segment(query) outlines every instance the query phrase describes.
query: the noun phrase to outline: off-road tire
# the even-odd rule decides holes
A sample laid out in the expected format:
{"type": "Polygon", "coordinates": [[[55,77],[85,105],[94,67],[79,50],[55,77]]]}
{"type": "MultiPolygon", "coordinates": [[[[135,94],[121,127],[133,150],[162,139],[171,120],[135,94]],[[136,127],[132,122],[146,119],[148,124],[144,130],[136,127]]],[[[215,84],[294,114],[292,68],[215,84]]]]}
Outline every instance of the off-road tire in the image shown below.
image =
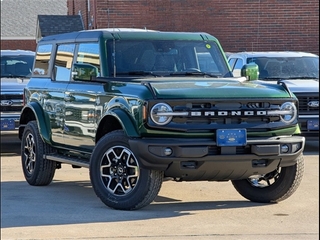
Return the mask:
{"type": "Polygon", "coordinates": [[[21,159],[23,172],[26,180],[30,185],[37,186],[42,186],[47,185],[51,183],[55,173],[56,167],[56,162],[44,159],[43,155],[53,150],[48,144],[43,141],[40,135],[38,127],[36,121],[30,121],[26,126],[23,133],[21,141],[21,159]]]}
{"type": "MultiPolygon", "coordinates": [[[[301,182],[304,170],[304,159],[301,154],[297,159],[296,164],[288,167],[283,167],[275,171],[280,171],[276,174],[275,181],[271,185],[267,185],[263,187],[255,186],[251,183],[250,179],[238,180],[233,180],[232,183],[236,190],[245,198],[249,200],[254,202],[265,203],[276,203],[284,200],[291,196],[297,189],[301,182]]],[[[268,180],[272,180],[271,178],[268,180]]]]}
{"type": "Polygon", "coordinates": [[[117,130],[103,136],[96,145],[90,160],[89,174],[94,191],[104,204],[111,208],[122,210],[134,210],[139,209],[148,205],[154,200],[160,190],[163,179],[163,172],[161,171],[143,169],[139,165],[139,161],[134,155],[129,146],[128,138],[122,130],[117,130]]]}

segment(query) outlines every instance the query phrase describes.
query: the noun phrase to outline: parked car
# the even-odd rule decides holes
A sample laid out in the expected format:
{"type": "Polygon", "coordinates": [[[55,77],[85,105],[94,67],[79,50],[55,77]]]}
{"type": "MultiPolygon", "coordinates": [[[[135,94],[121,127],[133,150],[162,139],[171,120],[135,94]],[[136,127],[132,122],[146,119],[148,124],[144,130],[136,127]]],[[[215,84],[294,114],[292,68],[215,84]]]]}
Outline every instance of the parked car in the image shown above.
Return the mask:
{"type": "Polygon", "coordinates": [[[1,131],[14,131],[18,129],[19,123],[20,112],[23,107],[23,94],[24,88],[29,81],[34,60],[35,52],[31,51],[23,50],[1,50],[1,131]]]}
{"type": "Polygon", "coordinates": [[[56,170],[65,164],[88,168],[93,189],[102,202],[112,208],[124,210],[135,210],[146,206],[153,201],[160,189],[164,178],[176,181],[231,181],[236,190],[244,197],[254,202],[279,202],[291,196],[298,187],[303,175],[305,137],[294,135],[300,132],[297,117],[297,98],[282,84],[254,84],[246,79],[254,79],[258,73],[258,67],[247,64],[248,73],[242,78],[234,78],[218,40],[208,33],[169,32],[112,28],[82,31],[44,37],[38,43],[32,77],[25,89],[26,104],[21,113],[19,132],[21,143],[21,163],[26,182],[36,186],[51,184],[56,170]]]}
{"type": "Polygon", "coordinates": [[[280,80],[286,84],[289,88],[297,97],[299,101],[299,122],[301,130],[301,134],[310,140],[319,140],[319,56],[314,54],[304,52],[282,51],[277,52],[241,52],[230,55],[228,59],[229,64],[232,69],[234,76],[241,76],[241,70],[244,65],[253,62],[257,64],[259,68],[259,80],[268,82],[269,83],[276,83],[280,80]]]}

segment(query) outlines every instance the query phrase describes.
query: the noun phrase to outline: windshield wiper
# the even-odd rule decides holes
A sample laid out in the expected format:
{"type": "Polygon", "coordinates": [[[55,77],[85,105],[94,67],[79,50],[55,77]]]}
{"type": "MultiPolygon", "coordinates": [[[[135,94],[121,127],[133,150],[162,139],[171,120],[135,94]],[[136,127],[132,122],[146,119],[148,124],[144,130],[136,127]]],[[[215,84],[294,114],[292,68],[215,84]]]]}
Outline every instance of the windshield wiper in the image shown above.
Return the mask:
{"type": "Polygon", "coordinates": [[[4,77],[9,78],[28,78],[31,76],[21,75],[15,75],[9,74],[11,75],[6,75],[0,77],[2,78],[6,78],[4,77]]]}
{"type": "Polygon", "coordinates": [[[319,79],[319,77],[312,77],[306,76],[303,76],[299,77],[291,77],[281,78],[284,79],[319,79]]]}
{"type": "Polygon", "coordinates": [[[194,71],[185,71],[183,72],[176,72],[170,73],[170,76],[190,76],[188,75],[197,76],[205,76],[217,78],[220,77],[222,76],[220,76],[206,72],[194,71]]]}
{"type": "Polygon", "coordinates": [[[131,71],[129,72],[120,72],[115,74],[118,75],[133,75],[148,76],[154,76],[156,77],[161,75],[158,75],[153,72],[149,71],[131,71]]]}
{"type": "Polygon", "coordinates": [[[265,77],[263,78],[259,78],[259,80],[278,80],[283,79],[285,78],[277,77],[265,77]]]}

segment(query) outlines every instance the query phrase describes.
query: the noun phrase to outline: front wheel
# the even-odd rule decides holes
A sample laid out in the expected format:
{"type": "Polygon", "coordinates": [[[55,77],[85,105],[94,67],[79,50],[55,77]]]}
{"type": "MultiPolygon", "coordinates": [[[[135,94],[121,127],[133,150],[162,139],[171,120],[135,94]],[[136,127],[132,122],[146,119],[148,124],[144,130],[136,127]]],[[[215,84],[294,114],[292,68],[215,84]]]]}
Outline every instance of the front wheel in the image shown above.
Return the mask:
{"type": "Polygon", "coordinates": [[[99,140],[95,148],[91,157],[89,171],[90,169],[90,177],[93,188],[96,194],[104,204],[114,209],[127,210],[133,210],[141,208],[151,203],[157,195],[161,187],[163,179],[163,171],[149,170],[141,168],[138,160],[130,149],[127,137],[122,130],[117,130],[107,134],[99,140]]]}
{"type": "Polygon", "coordinates": [[[36,121],[32,121],[27,124],[24,130],[21,141],[21,159],[23,172],[26,180],[30,185],[41,186],[50,184],[54,176],[56,168],[56,162],[44,159],[44,154],[50,153],[51,148],[48,144],[43,141],[40,135],[37,123],[36,121]]]}
{"type": "Polygon", "coordinates": [[[254,202],[265,203],[274,203],[282,201],[286,199],[292,195],[297,189],[301,182],[304,170],[304,159],[301,154],[297,159],[296,164],[292,166],[279,168],[272,172],[267,174],[261,175],[253,175],[247,179],[241,180],[233,180],[232,183],[236,190],[245,198],[249,200],[254,202]]]}

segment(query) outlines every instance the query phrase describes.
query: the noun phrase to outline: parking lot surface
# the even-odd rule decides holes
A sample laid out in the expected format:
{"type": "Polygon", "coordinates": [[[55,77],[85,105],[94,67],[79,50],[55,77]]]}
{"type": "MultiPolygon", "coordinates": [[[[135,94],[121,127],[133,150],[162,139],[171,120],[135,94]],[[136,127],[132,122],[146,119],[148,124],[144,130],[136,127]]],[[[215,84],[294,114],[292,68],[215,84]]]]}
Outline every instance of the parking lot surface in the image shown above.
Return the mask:
{"type": "Polygon", "coordinates": [[[57,170],[53,181],[49,186],[41,187],[30,186],[24,179],[20,162],[20,143],[16,136],[1,136],[1,239],[120,239],[150,239],[154,240],[173,239],[256,239],[285,239],[319,239],[319,142],[307,142],[305,150],[305,173],[301,184],[297,191],[288,199],[277,204],[266,204],[252,203],[240,196],[232,186],[231,182],[185,182],[179,183],[171,181],[164,182],[158,196],[152,204],[140,210],[134,211],[121,211],[108,208],[97,198],[90,183],[88,168],[74,169],[68,165],[63,165],[62,169],[57,170]]]}

